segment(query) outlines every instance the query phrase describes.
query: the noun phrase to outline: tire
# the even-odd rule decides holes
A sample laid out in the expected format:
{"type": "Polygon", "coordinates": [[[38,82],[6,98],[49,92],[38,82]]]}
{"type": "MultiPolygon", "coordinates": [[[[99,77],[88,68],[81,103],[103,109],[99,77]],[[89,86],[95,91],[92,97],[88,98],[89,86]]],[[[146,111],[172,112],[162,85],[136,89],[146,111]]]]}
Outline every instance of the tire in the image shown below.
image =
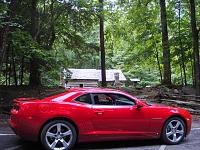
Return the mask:
{"type": "Polygon", "coordinates": [[[77,133],[74,126],[69,122],[64,120],[55,120],[46,124],[42,130],[40,138],[40,140],[43,146],[46,150],[58,150],[56,149],[63,150],[69,150],[75,145],[77,137],[77,133]]]}
{"type": "Polygon", "coordinates": [[[185,123],[181,118],[177,117],[173,117],[169,119],[168,119],[164,125],[162,132],[162,137],[161,135],[163,142],[164,140],[164,143],[171,145],[175,145],[181,143],[185,137],[186,135],[186,127],[185,123]]]}

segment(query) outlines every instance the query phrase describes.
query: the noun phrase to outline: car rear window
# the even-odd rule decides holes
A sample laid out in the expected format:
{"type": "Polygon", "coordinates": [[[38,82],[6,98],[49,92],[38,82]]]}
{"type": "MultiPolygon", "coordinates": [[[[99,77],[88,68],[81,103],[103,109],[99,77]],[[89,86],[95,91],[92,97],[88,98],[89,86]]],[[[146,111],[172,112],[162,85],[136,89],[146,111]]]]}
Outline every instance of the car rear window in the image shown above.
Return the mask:
{"type": "Polygon", "coordinates": [[[71,92],[67,93],[58,97],[52,99],[52,101],[57,102],[63,101],[64,100],[78,93],[79,92],[71,92]]]}
{"type": "Polygon", "coordinates": [[[76,102],[78,102],[88,104],[92,104],[92,102],[90,94],[85,94],[83,95],[82,95],[78,97],[75,99],[73,100],[76,102]]]}

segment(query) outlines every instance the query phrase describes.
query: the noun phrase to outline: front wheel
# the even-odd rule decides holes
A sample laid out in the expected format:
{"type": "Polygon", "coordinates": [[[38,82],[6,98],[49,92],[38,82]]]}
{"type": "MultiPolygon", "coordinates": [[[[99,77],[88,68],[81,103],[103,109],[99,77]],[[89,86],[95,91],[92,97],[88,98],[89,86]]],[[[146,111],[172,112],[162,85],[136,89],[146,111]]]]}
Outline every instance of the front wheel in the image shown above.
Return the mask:
{"type": "Polygon", "coordinates": [[[41,142],[45,149],[50,150],[67,150],[71,149],[74,145],[76,141],[77,136],[76,131],[73,125],[70,123],[66,121],[62,120],[54,120],[45,125],[43,129],[42,128],[41,137],[41,142]]]}
{"type": "Polygon", "coordinates": [[[186,134],[186,126],[184,122],[181,118],[175,117],[168,119],[163,128],[162,134],[162,138],[163,140],[166,144],[170,144],[173,145],[178,144],[183,141],[184,138],[186,134]]]}

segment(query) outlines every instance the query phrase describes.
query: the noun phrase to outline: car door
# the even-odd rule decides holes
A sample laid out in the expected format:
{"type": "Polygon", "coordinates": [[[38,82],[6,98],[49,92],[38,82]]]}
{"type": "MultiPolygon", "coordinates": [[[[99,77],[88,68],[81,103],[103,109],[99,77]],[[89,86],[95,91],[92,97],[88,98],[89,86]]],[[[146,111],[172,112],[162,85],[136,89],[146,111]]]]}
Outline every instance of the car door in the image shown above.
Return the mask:
{"type": "Polygon", "coordinates": [[[93,130],[92,119],[92,115],[91,115],[93,111],[92,110],[92,104],[91,95],[87,93],[86,94],[82,94],[73,100],[76,106],[74,107],[73,112],[76,117],[75,123],[76,122],[79,128],[80,136],[81,136],[80,138],[82,139],[89,135],[89,134],[95,130],[93,130]]]}
{"type": "Polygon", "coordinates": [[[126,96],[121,94],[111,93],[96,93],[92,95],[94,103],[92,107],[93,111],[92,120],[94,128],[98,134],[123,135],[131,135],[135,136],[147,134],[149,126],[149,120],[148,109],[144,108],[138,109],[135,101],[129,97],[126,96]]]}

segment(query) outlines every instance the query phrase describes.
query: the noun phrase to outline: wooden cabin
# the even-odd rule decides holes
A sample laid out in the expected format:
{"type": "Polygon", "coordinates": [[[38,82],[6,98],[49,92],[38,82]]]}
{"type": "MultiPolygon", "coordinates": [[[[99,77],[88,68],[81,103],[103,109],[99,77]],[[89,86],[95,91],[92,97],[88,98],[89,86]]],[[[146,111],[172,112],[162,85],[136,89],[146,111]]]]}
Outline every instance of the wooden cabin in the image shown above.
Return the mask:
{"type": "MultiPolygon", "coordinates": [[[[87,88],[98,87],[99,83],[100,85],[102,81],[101,74],[101,70],[95,69],[64,69],[63,72],[63,78],[61,77],[61,85],[67,88],[78,87],[85,87],[87,88]]],[[[119,84],[123,86],[125,84],[126,78],[122,72],[121,70],[111,69],[110,70],[106,70],[106,79],[107,85],[114,85],[119,84]]]]}

